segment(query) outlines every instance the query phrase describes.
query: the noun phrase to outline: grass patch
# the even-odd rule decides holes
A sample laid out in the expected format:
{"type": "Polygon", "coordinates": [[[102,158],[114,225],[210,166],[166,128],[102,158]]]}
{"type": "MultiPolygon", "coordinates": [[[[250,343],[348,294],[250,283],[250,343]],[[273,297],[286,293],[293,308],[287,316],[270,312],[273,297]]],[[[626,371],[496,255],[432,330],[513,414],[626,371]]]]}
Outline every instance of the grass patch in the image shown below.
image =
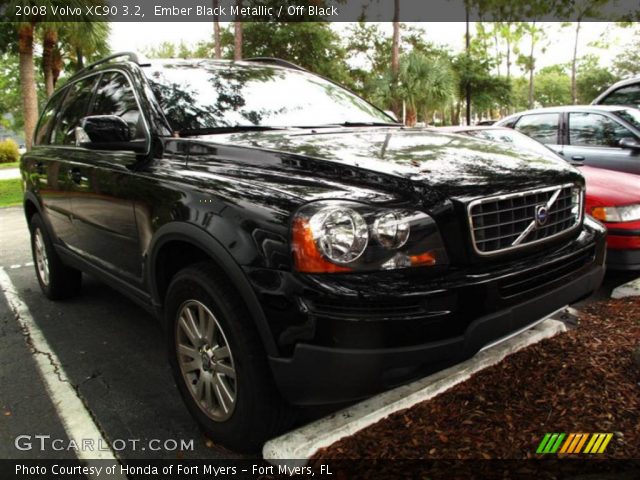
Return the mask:
{"type": "Polygon", "coordinates": [[[21,179],[9,179],[7,180],[0,180],[0,208],[15,205],[21,204],[23,200],[23,194],[21,186],[21,179]]]}
{"type": "Polygon", "coordinates": [[[0,163],[0,169],[17,168],[19,168],[20,161],[17,162],[12,162],[4,163],[0,163]]]}

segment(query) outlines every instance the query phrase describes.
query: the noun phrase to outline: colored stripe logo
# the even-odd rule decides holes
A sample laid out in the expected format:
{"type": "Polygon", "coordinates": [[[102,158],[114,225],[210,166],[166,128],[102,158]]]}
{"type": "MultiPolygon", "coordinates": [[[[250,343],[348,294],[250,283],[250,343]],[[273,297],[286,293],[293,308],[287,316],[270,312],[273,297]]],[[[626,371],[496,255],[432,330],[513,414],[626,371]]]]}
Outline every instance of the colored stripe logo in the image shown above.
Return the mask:
{"type": "Polygon", "coordinates": [[[536,454],[600,454],[604,453],[613,435],[612,433],[572,433],[568,434],[562,433],[547,433],[537,447],[536,454]]]}

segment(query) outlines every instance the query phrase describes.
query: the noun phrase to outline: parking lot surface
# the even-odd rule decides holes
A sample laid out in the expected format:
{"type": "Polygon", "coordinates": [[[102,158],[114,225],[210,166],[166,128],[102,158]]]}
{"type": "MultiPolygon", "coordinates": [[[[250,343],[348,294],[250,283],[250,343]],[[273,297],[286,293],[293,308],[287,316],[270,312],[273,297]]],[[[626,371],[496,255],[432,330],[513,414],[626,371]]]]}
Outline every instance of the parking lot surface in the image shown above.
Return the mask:
{"type": "MultiPolygon", "coordinates": [[[[106,441],[119,448],[114,453],[122,459],[165,458],[237,458],[236,454],[217,447],[203,436],[184,406],[176,388],[166,358],[163,334],[158,322],[149,314],[112,289],[85,275],[81,296],[62,302],[50,302],[41,293],[33,270],[27,226],[21,208],[0,209],[0,267],[5,270],[20,299],[28,308],[34,321],[53,351],[72,386],[77,392],[106,441]]],[[[29,341],[4,296],[0,294],[0,447],[0,458],[75,458],[73,450],[67,450],[67,437],[57,411],[37,370],[29,341]],[[45,435],[65,440],[56,444],[64,450],[40,449],[40,440],[34,441],[34,435],[45,435]],[[21,435],[31,435],[32,449],[20,450],[15,447],[15,438],[21,435]]],[[[63,411],[66,405],[57,405],[63,411]]]]}

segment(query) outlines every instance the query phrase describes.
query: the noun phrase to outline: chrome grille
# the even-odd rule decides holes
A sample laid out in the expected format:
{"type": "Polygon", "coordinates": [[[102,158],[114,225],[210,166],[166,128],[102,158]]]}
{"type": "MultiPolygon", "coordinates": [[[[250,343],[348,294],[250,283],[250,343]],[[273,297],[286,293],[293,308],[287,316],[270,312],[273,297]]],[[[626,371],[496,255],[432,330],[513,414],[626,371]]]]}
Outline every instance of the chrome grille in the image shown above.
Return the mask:
{"type": "Polygon", "coordinates": [[[582,217],[582,189],[572,184],[557,186],[474,200],[467,206],[474,248],[478,254],[489,255],[511,250],[547,240],[573,229],[580,224],[582,217]]]}

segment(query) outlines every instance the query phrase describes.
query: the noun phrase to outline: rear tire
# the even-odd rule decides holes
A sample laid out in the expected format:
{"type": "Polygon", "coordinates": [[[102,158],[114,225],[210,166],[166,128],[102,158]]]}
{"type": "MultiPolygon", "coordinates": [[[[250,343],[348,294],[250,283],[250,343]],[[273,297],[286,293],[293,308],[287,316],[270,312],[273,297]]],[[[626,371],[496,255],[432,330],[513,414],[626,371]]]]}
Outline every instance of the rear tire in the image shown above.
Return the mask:
{"type": "Polygon", "coordinates": [[[82,275],[80,271],[64,264],[58,255],[53,244],[49,233],[40,215],[36,213],[32,217],[30,222],[31,242],[32,254],[38,282],[43,293],[51,300],[59,300],[71,297],[79,293],[81,287],[82,275]]]}
{"type": "Polygon", "coordinates": [[[218,275],[214,263],[202,262],[186,268],[176,274],[168,289],[165,305],[165,317],[168,333],[169,360],[180,392],[190,412],[212,440],[236,451],[254,452],[260,449],[265,441],[280,433],[293,422],[293,409],[284,403],[272,378],[263,345],[244,303],[233,287],[218,275]]]}

